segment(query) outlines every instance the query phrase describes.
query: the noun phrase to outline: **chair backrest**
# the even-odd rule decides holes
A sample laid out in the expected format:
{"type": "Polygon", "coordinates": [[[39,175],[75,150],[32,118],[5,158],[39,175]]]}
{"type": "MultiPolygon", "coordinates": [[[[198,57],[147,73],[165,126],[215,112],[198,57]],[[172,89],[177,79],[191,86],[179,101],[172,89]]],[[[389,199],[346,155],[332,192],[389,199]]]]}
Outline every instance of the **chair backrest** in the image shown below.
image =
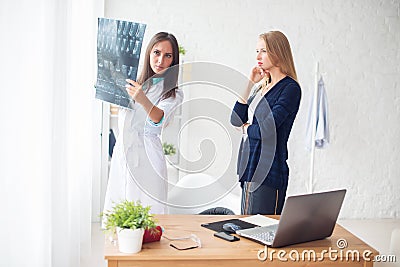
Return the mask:
{"type": "Polygon", "coordinates": [[[210,208],[203,211],[198,214],[205,215],[235,215],[235,213],[231,210],[227,208],[223,207],[216,207],[214,208],[210,208]]]}
{"type": "MultiPolygon", "coordinates": [[[[208,209],[219,207],[227,208],[234,212],[238,210],[240,211],[240,196],[226,190],[214,177],[204,173],[198,173],[194,174],[189,174],[183,177],[172,187],[168,193],[169,213],[174,214],[197,214],[208,209]]],[[[219,212],[224,212],[220,210],[216,210],[219,212]]]]}

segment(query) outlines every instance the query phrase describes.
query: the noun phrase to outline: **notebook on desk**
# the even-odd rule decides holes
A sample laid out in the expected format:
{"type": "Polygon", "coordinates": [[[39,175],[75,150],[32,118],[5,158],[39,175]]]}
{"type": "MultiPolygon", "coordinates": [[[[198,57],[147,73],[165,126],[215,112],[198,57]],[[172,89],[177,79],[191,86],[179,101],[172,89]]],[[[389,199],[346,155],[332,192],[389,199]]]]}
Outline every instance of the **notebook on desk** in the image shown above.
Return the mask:
{"type": "Polygon", "coordinates": [[[346,190],[339,190],[312,194],[293,196],[288,197],[285,204],[280,218],[279,223],[266,226],[237,230],[236,234],[263,244],[273,247],[281,247],[293,244],[311,241],[325,238],[331,236],[345,196],[346,190]]]}

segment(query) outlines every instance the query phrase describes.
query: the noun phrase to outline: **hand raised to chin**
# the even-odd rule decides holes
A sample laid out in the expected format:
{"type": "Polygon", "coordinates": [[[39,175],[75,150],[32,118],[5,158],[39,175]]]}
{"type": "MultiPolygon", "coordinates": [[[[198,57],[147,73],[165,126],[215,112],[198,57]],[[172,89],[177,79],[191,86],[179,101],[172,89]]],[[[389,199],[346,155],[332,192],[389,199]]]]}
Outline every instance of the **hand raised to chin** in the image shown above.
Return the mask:
{"type": "Polygon", "coordinates": [[[256,66],[252,68],[251,73],[249,78],[253,83],[257,83],[258,82],[267,75],[269,75],[269,72],[265,70],[258,66],[256,66]]]}

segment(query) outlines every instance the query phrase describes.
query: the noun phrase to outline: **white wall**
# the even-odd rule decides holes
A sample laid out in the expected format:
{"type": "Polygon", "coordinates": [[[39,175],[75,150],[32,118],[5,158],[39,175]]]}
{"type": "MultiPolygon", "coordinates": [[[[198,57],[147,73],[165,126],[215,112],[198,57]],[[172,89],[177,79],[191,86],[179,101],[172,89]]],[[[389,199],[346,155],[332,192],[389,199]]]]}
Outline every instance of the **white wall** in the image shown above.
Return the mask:
{"type": "Polygon", "coordinates": [[[328,97],[331,128],[331,144],[326,150],[316,150],[315,169],[315,192],[337,188],[347,188],[348,192],[341,214],[342,218],[398,218],[400,214],[400,198],[398,193],[400,182],[400,171],[398,167],[400,156],[398,142],[400,135],[398,120],[400,113],[400,64],[400,34],[399,1],[354,0],[350,1],[287,0],[283,1],[262,0],[242,1],[189,1],[179,0],[161,1],[105,0],[105,13],[107,17],[146,23],[147,28],[144,47],[152,35],[160,30],[174,33],[180,43],[188,50],[184,61],[208,61],[224,64],[246,74],[255,63],[255,45],[258,34],[274,29],[279,29],[287,35],[291,43],[298,75],[303,91],[302,103],[289,142],[289,165],[291,170],[288,194],[306,193],[309,173],[310,154],[305,148],[305,134],[311,94],[313,89],[315,64],[318,60],[325,80],[328,97]]]}

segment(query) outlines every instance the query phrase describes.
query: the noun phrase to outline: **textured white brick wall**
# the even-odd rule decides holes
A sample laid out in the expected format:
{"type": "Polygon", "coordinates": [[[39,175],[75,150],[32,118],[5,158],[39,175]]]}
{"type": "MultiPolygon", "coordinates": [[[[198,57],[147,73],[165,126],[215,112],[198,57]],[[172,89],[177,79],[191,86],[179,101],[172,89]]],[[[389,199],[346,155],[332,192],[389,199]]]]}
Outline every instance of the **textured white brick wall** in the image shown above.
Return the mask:
{"type": "Polygon", "coordinates": [[[318,60],[325,80],[329,103],[331,130],[331,144],[326,150],[316,150],[315,169],[315,192],[337,188],[347,188],[348,192],[341,214],[341,218],[400,218],[400,198],[398,192],[400,188],[400,128],[399,124],[400,106],[400,34],[399,1],[357,0],[353,1],[341,0],[332,1],[300,0],[273,1],[269,0],[235,1],[230,0],[218,1],[213,0],[199,1],[172,0],[166,1],[105,0],[105,14],[109,17],[148,23],[146,39],[159,31],[169,31],[175,34],[188,51],[185,61],[211,61],[227,65],[247,75],[255,60],[255,44],[258,34],[274,29],[283,31],[291,42],[298,74],[303,91],[303,97],[299,113],[293,129],[289,144],[291,173],[288,194],[306,193],[309,173],[310,154],[305,149],[305,135],[310,99],[314,84],[314,68],[318,60]]]}

